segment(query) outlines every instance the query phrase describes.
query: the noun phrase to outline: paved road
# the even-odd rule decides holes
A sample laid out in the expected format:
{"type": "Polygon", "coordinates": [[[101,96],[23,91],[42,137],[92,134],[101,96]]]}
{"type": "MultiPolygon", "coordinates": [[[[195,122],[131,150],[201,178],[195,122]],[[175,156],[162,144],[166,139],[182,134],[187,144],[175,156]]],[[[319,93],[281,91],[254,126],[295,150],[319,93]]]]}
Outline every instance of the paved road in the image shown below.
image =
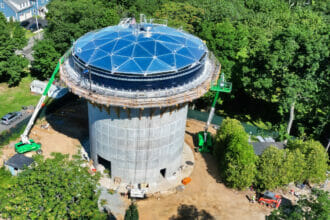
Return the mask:
{"type": "Polygon", "coordinates": [[[19,50],[14,53],[19,54],[23,54],[29,61],[33,61],[34,60],[33,55],[33,47],[36,41],[36,40],[40,40],[43,39],[43,33],[42,31],[38,33],[34,36],[29,39],[27,46],[24,47],[23,50],[19,50]]]}
{"type": "MultiPolygon", "coordinates": [[[[11,124],[10,125],[6,125],[0,124],[0,134],[4,131],[16,126],[19,123],[25,119],[31,116],[32,112],[31,110],[22,110],[21,113],[22,113],[22,117],[19,119],[15,121],[11,124]]],[[[1,115],[0,117],[2,117],[1,115]]]]}

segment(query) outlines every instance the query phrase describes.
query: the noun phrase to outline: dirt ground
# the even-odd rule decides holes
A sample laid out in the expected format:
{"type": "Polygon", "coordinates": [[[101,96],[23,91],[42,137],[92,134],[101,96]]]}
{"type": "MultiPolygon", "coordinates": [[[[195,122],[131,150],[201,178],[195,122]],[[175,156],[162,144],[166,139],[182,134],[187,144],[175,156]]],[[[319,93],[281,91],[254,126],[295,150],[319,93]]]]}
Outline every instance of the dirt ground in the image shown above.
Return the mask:
{"type": "MultiPolygon", "coordinates": [[[[138,201],[138,206],[140,219],[145,220],[157,220],[183,217],[182,213],[185,213],[184,217],[179,219],[192,219],[196,215],[202,216],[198,219],[208,219],[212,217],[216,219],[263,219],[271,210],[256,204],[250,204],[245,196],[253,193],[249,191],[240,192],[226,188],[224,184],[220,183],[218,173],[214,159],[210,154],[202,154],[194,152],[195,160],[195,165],[194,170],[191,176],[192,182],[187,185],[184,191],[165,196],[154,197],[138,201]]],[[[72,155],[75,154],[82,141],[88,134],[87,110],[81,101],[68,105],[48,116],[34,127],[30,135],[36,142],[42,142],[43,155],[49,157],[51,152],[59,152],[72,155]]],[[[185,140],[193,150],[193,140],[192,136],[199,131],[203,130],[204,123],[194,120],[188,120],[187,123],[185,140]]],[[[0,158],[0,164],[14,154],[14,141],[3,148],[0,158]]],[[[215,132],[214,128],[210,128],[211,132],[215,132]]]]}
{"type": "MultiPolygon", "coordinates": [[[[81,102],[78,101],[65,106],[59,110],[49,115],[45,118],[37,121],[37,122],[31,131],[29,137],[33,139],[36,142],[42,143],[42,153],[46,158],[50,157],[52,152],[58,152],[64,154],[69,154],[71,158],[71,156],[77,153],[79,148],[81,145],[81,140],[85,138],[88,133],[87,110],[81,102]]],[[[4,161],[8,159],[15,154],[14,146],[20,139],[10,142],[8,145],[4,146],[0,155],[0,166],[2,166],[4,161]]],[[[33,155],[36,152],[31,152],[26,154],[29,156],[33,155]]]]}
{"type": "MultiPolygon", "coordinates": [[[[251,196],[253,192],[247,191],[238,192],[225,187],[224,184],[220,183],[218,173],[216,166],[216,162],[210,154],[206,154],[194,153],[195,159],[195,165],[194,170],[191,176],[192,181],[186,186],[185,191],[170,195],[138,201],[139,214],[142,220],[163,219],[184,219],[194,218],[193,216],[199,215],[201,219],[207,219],[212,217],[215,219],[265,219],[265,215],[270,213],[270,209],[263,207],[258,204],[250,204],[245,196],[247,195],[251,196]]],[[[202,130],[204,126],[204,123],[194,120],[188,120],[187,123],[185,140],[193,150],[193,139],[192,134],[202,130]]],[[[215,130],[211,128],[211,132],[215,133],[215,130]]]]}

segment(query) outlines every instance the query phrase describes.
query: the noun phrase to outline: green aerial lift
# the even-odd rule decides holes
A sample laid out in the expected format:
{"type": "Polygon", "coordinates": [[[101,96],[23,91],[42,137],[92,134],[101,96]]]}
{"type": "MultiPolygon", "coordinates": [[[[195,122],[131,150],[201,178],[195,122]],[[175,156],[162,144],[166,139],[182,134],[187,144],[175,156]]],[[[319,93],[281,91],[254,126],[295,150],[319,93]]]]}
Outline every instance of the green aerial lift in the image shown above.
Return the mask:
{"type": "Polygon", "coordinates": [[[63,62],[64,61],[64,57],[62,57],[58,62],[58,63],[47,85],[44,90],[42,95],[30,119],[22,135],[21,136],[21,142],[15,144],[15,151],[18,153],[25,153],[31,151],[36,151],[37,153],[41,153],[41,144],[39,143],[35,143],[34,139],[30,139],[29,140],[28,135],[32,128],[34,124],[36,118],[41,108],[45,106],[44,102],[47,96],[49,90],[54,80],[56,75],[58,72],[60,68],[60,66],[63,62]]]}
{"type": "Polygon", "coordinates": [[[225,81],[225,78],[224,73],[222,73],[219,80],[211,85],[211,91],[216,91],[216,94],[214,99],[212,105],[207,122],[204,131],[199,132],[197,136],[198,138],[198,151],[201,152],[205,152],[210,153],[213,145],[212,142],[212,137],[210,133],[209,131],[208,133],[208,128],[212,121],[214,114],[216,104],[219,97],[219,93],[221,92],[230,93],[232,89],[232,83],[228,82],[225,81]]]}

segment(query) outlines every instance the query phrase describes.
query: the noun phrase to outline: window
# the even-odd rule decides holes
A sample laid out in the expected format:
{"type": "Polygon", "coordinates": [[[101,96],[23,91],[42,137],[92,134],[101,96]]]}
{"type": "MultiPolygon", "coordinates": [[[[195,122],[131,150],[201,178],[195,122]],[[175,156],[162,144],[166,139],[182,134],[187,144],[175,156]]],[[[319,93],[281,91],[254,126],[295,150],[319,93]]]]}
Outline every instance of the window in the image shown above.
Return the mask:
{"type": "Polygon", "coordinates": [[[4,8],[4,3],[0,3],[0,8],[4,8]]]}
{"type": "Polygon", "coordinates": [[[41,3],[44,3],[44,0],[41,0],[41,3]]]}

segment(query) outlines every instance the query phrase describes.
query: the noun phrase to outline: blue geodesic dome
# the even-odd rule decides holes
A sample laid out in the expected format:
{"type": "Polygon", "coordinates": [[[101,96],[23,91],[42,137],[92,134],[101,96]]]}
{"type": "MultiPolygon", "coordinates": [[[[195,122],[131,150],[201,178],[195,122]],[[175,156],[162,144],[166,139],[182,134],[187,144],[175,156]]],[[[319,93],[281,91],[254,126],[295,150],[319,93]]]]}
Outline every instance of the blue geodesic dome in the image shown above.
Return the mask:
{"type": "Polygon", "coordinates": [[[140,87],[157,89],[157,88],[166,86],[154,85],[158,83],[152,81],[163,80],[163,83],[169,83],[173,86],[183,83],[184,78],[195,78],[190,73],[181,74],[187,70],[198,69],[203,64],[207,49],[204,43],[198,38],[192,35],[182,31],[162,25],[148,24],[135,24],[133,25],[120,25],[104,28],[97,31],[87,33],[76,41],[73,47],[72,54],[75,61],[81,69],[90,70],[93,74],[93,80],[102,84],[112,84],[119,88],[124,87],[131,88],[135,88],[138,81],[141,83],[140,87]],[[129,82],[124,85],[117,85],[121,82],[110,82],[114,80],[124,80],[130,78],[129,82]],[[176,75],[179,76],[186,76],[173,82],[176,75]],[[142,83],[143,79],[149,81],[149,83],[142,83]],[[172,82],[168,81],[164,81],[166,79],[172,79],[172,82]]]}
{"type": "Polygon", "coordinates": [[[95,67],[113,73],[144,74],[142,75],[158,73],[177,71],[199,61],[206,51],[206,48],[201,40],[191,35],[166,26],[146,25],[140,28],[134,25],[126,26],[113,26],[102,29],[96,32],[91,32],[78,39],[74,46],[74,53],[82,61],[89,66],[95,67]],[[148,27],[151,30],[147,31],[148,27]]]}

